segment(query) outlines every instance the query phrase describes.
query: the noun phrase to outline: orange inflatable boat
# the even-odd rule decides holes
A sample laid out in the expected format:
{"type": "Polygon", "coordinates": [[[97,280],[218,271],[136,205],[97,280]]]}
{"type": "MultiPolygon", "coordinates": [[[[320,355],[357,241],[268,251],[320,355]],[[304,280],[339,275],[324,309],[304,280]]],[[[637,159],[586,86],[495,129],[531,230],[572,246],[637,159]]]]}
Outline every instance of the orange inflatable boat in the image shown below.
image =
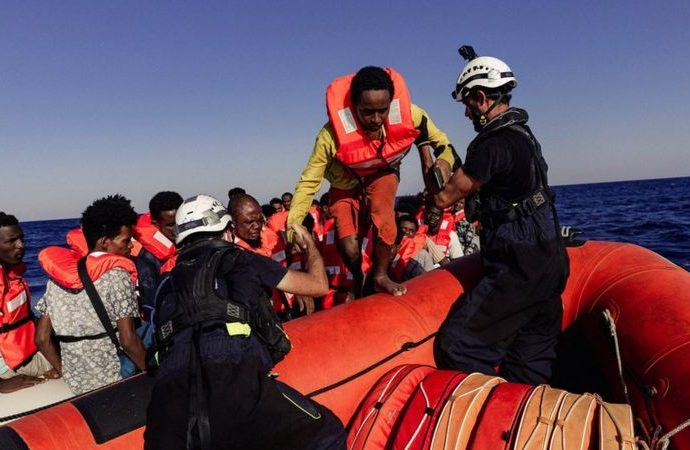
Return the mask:
{"type": "MultiPolygon", "coordinates": [[[[580,247],[569,248],[571,274],[564,295],[563,336],[554,386],[576,392],[597,392],[607,401],[631,404],[636,424],[636,432],[650,448],[690,449],[690,304],[690,273],[649,250],[631,244],[588,242],[580,247]]],[[[276,368],[280,379],[332,409],[347,425],[360,404],[382,376],[401,364],[433,365],[432,345],[435,332],[458,296],[477,282],[481,275],[480,261],[475,255],[407,282],[408,293],[401,297],[376,295],[286,323],[294,349],[276,368]]],[[[145,375],[140,375],[116,384],[23,417],[0,428],[0,449],[141,448],[145,412],[153,381],[145,375]]]]}

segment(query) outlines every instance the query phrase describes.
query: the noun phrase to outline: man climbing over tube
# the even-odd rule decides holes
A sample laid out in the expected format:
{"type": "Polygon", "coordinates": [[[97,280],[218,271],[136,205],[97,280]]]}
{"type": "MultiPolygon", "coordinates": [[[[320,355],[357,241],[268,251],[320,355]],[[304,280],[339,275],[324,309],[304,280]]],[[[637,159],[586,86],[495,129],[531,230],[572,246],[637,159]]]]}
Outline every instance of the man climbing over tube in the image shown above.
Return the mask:
{"type": "Polygon", "coordinates": [[[512,90],[518,85],[511,69],[501,60],[491,57],[477,57],[471,47],[461,47],[460,52],[468,61],[458,79],[452,98],[465,104],[465,114],[473,123],[478,134],[468,147],[465,164],[453,174],[446,187],[432,195],[438,208],[449,207],[462,198],[467,198],[466,211],[471,221],[478,219],[481,224],[481,253],[484,276],[479,283],[456,302],[438,333],[435,344],[435,355],[439,367],[495,375],[495,368],[500,365],[499,373],[508,380],[532,384],[547,383],[551,375],[556,343],[560,332],[562,309],[561,295],[568,277],[569,261],[561,241],[553,193],[548,185],[546,174],[547,167],[538,142],[527,125],[528,114],[524,110],[509,106],[512,90]]]}
{"type": "Polygon", "coordinates": [[[334,80],[327,89],[326,98],[329,122],[318,133],[313,151],[297,183],[287,222],[288,226],[301,223],[307,213],[313,197],[319,190],[324,177],[330,182],[330,211],[335,220],[339,250],[354,279],[351,297],[361,297],[363,281],[361,243],[372,222],[375,232],[373,283],[374,289],[396,295],[403,295],[407,289],[389,278],[387,272],[397,232],[394,210],[394,205],[399,179],[399,168],[401,161],[413,143],[419,149],[425,180],[429,180],[433,167],[447,180],[458,158],[446,135],[435,126],[425,111],[412,103],[403,77],[393,69],[367,66],[352,74],[334,80]],[[431,148],[437,160],[432,160],[431,148]]]}

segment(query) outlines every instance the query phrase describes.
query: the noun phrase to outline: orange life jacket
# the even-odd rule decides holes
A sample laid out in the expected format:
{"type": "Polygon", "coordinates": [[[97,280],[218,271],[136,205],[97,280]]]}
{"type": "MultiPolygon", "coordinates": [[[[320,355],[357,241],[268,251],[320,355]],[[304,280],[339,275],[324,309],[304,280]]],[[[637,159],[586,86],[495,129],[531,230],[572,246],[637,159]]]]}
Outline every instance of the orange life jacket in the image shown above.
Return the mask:
{"type": "Polygon", "coordinates": [[[137,223],[133,228],[133,234],[135,239],[148,251],[157,259],[163,263],[176,254],[176,248],[173,242],[168,239],[151,221],[151,217],[150,212],[140,215],[137,223]]]}
{"type": "Polygon", "coordinates": [[[321,211],[319,207],[315,206],[311,206],[309,209],[309,213],[314,220],[314,225],[312,234],[317,242],[323,240],[323,225],[321,219],[321,211]]]}
{"type": "Polygon", "coordinates": [[[286,223],[289,212],[287,211],[279,211],[270,216],[267,221],[267,226],[272,230],[277,233],[284,231],[287,229],[286,223]]]}
{"type": "Polygon", "coordinates": [[[420,227],[418,232],[427,234],[430,239],[437,245],[442,247],[443,252],[447,254],[449,249],[451,234],[456,231],[455,216],[451,213],[449,209],[445,209],[440,220],[438,232],[434,235],[428,234],[428,226],[424,224],[424,214],[423,207],[418,215],[418,219],[420,222],[420,227]],[[421,214],[421,219],[419,219],[419,214],[421,214]]]}
{"type": "MultiPolygon", "coordinates": [[[[63,288],[72,289],[84,289],[78,274],[77,263],[82,257],[77,251],[61,247],[51,246],[39,251],[38,260],[39,264],[52,280],[63,288]]],[[[114,268],[121,268],[129,272],[133,284],[136,285],[137,275],[135,264],[131,259],[123,256],[102,252],[92,252],[87,256],[86,267],[91,278],[94,282],[105,273],[114,268]]]]}
{"type": "MultiPolygon", "coordinates": [[[[325,222],[323,227],[324,237],[322,241],[316,244],[323,258],[325,268],[329,282],[330,291],[322,303],[325,310],[334,304],[341,303],[347,295],[347,291],[352,285],[353,277],[343,260],[337,248],[335,228],[335,220],[332,218],[325,222]]],[[[369,272],[372,266],[373,245],[372,230],[362,241],[362,270],[365,275],[369,272]]]]}
{"type": "Polygon", "coordinates": [[[404,236],[402,240],[389,270],[389,275],[391,279],[397,282],[405,281],[403,279],[405,271],[411,259],[415,257],[424,247],[426,242],[426,233],[418,231],[412,238],[404,236]]]}
{"type": "Polygon", "coordinates": [[[37,351],[34,341],[35,326],[30,313],[30,295],[28,286],[22,275],[26,268],[25,264],[21,263],[6,270],[0,266],[0,353],[9,369],[15,369],[37,351]]]}
{"type": "Polygon", "coordinates": [[[342,164],[351,169],[360,176],[367,176],[382,168],[391,166],[397,163],[404,157],[419,134],[419,130],[415,129],[412,117],[410,96],[403,77],[393,69],[385,68],[386,72],[391,76],[394,87],[394,96],[391,102],[388,116],[384,123],[385,139],[381,140],[371,139],[364,131],[358,121],[351,100],[350,87],[354,74],[347,75],[336,79],[328,86],[326,94],[327,112],[338,146],[336,157],[342,164]]]}

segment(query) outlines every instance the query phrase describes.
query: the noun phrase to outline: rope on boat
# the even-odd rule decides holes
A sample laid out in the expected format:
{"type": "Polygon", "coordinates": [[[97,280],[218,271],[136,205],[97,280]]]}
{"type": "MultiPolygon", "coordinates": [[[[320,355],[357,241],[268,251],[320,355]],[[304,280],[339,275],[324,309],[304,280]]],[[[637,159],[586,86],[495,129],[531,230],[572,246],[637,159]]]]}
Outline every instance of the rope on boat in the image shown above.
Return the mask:
{"type": "Polygon", "coordinates": [[[624,371],[616,325],[615,320],[608,309],[604,309],[602,312],[603,317],[613,342],[619,378],[624,395],[627,404],[631,404],[627,386],[624,377],[624,371]]]}
{"type": "Polygon", "coordinates": [[[310,398],[339,387],[360,377],[403,353],[421,345],[434,337],[437,333],[435,332],[416,342],[406,342],[402,344],[400,349],[380,360],[356,373],[328,386],[316,390],[305,395],[310,398]]]}
{"type": "Polygon", "coordinates": [[[686,428],[690,427],[690,419],[683,422],[664,435],[660,436],[662,430],[661,425],[657,427],[649,444],[642,440],[638,440],[638,445],[644,450],[668,450],[670,443],[670,439],[675,435],[686,428]]]}

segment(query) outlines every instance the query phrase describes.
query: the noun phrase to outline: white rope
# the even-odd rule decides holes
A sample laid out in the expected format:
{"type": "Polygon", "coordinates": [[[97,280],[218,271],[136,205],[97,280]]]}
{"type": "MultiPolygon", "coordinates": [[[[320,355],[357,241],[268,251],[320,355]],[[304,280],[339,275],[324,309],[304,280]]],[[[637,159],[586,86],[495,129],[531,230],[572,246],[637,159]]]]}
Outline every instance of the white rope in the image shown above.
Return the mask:
{"type": "Polygon", "coordinates": [[[608,327],[610,334],[613,339],[615,353],[619,376],[625,399],[627,404],[631,404],[626,383],[625,382],[623,371],[623,366],[616,326],[615,322],[609,310],[605,309],[601,312],[608,327]]]}

